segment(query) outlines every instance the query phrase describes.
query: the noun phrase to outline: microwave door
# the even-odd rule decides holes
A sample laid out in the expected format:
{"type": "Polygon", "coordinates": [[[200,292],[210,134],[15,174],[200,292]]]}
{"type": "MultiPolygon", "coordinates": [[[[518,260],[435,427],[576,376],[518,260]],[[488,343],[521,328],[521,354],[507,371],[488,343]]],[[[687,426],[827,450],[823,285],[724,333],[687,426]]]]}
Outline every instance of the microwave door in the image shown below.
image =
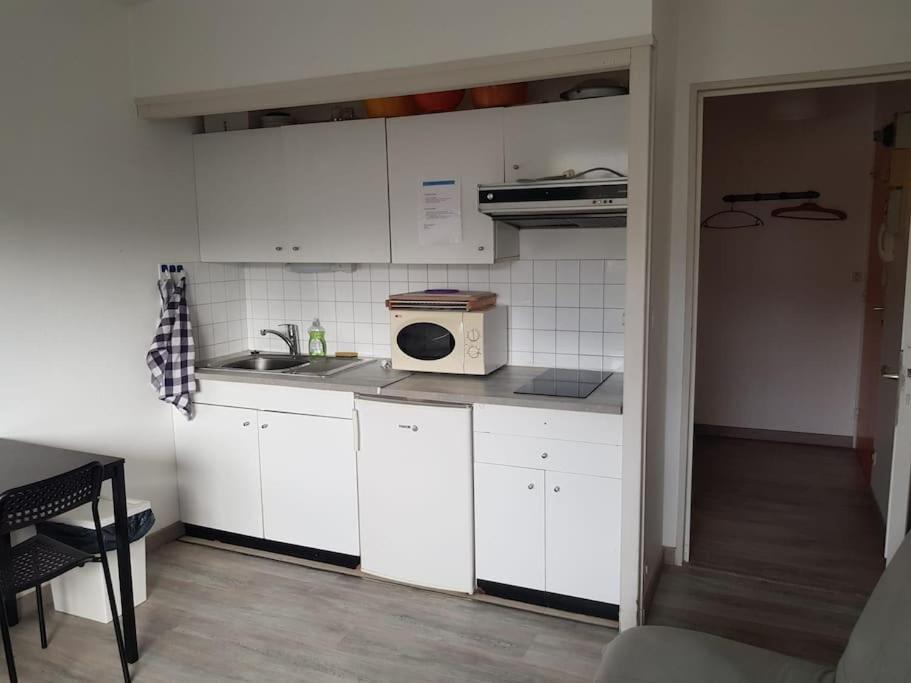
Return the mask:
{"type": "Polygon", "coordinates": [[[456,346],[456,339],[451,331],[441,325],[431,322],[415,322],[404,325],[398,332],[395,343],[400,351],[410,358],[421,361],[439,361],[450,357],[456,346]]]}

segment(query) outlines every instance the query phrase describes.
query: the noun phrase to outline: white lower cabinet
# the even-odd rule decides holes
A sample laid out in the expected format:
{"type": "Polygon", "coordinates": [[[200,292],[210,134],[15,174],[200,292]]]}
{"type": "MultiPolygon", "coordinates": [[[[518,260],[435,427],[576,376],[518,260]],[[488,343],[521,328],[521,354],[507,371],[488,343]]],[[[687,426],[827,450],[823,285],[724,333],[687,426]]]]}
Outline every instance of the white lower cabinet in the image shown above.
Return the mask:
{"type": "Polygon", "coordinates": [[[620,507],[621,481],[617,479],[547,471],[546,476],[546,588],[548,592],[615,604],[619,604],[620,507]]]}
{"type": "Polygon", "coordinates": [[[476,572],[479,579],[545,591],[545,472],[538,470],[483,463],[475,463],[475,522],[476,572]]]}
{"type": "Polygon", "coordinates": [[[621,416],[478,404],[474,410],[475,532],[476,575],[480,588],[493,594],[615,619],[620,590],[621,476],[621,416]],[[542,593],[515,591],[515,587],[542,593]]]}
{"type": "Polygon", "coordinates": [[[264,535],[266,539],[353,555],[359,555],[356,464],[351,420],[260,411],[259,447],[260,451],[264,535]]]}
{"type": "MultiPolygon", "coordinates": [[[[357,557],[359,553],[359,536],[356,458],[352,418],[353,393],[306,390],[286,392],[287,388],[203,380],[197,396],[224,401],[244,400],[244,407],[197,403],[195,417],[190,422],[175,414],[174,425],[181,518],[184,524],[302,547],[300,556],[352,566],[351,559],[327,556],[325,551],[357,557]],[[311,411],[318,414],[294,414],[294,409],[311,411]],[[228,390],[239,387],[237,395],[228,390]]],[[[199,531],[212,538],[211,531],[199,531]]]]}
{"type": "Polygon", "coordinates": [[[174,425],[181,520],[185,523],[248,536],[263,537],[263,527],[257,418],[257,411],[248,409],[197,404],[195,418],[191,422],[175,415],[174,425]]]}

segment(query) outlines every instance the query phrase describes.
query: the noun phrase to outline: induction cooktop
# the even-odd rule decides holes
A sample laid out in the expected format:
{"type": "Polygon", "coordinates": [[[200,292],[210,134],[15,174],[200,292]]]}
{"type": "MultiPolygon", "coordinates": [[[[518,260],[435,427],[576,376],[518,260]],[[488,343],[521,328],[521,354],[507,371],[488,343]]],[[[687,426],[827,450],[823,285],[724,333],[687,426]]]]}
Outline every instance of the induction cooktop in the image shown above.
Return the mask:
{"type": "Polygon", "coordinates": [[[513,393],[576,398],[585,398],[613,374],[612,372],[587,370],[557,369],[549,369],[519,388],[513,393]]]}

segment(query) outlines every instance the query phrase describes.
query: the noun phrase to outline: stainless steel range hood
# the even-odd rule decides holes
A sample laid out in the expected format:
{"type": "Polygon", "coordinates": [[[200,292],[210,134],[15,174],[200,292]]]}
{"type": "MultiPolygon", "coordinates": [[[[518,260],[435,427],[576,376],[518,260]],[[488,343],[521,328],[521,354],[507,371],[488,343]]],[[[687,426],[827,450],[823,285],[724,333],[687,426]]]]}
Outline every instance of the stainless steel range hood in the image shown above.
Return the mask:
{"type": "Polygon", "coordinates": [[[497,220],[518,228],[625,228],[627,217],[627,192],[628,180],[624,178],[607,178],[603,179],[578,179],[483,185],[479,186],[478,205],[481,212],[497,220]]]}

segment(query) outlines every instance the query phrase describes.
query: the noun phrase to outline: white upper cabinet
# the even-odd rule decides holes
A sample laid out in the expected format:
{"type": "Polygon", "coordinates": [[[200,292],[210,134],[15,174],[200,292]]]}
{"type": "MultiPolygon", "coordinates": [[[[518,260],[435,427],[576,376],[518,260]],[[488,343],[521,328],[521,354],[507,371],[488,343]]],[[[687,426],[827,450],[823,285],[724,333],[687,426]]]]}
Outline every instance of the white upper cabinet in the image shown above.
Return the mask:
{"type": "Polygon", "coordinates": [[[385,136],[385,122],[381,118],[210,134],[194,136],[200,245],[202,261],[305,262],[389,262],[389,242],[385,136]]]}
{"type": "Polygon", "coordinates": [[[272,128],[200,135],[194,136],[197,205],[201,259],[205,261],[268,261],[285,260],[284,251],[276,251],[274,247],[283,246],[286,240],[287,224],[283,170],[284,166],[282,128],[272,128]]]}
{"type": "Polygon", "coordinates": [[[392,262],[397,263],[491,263],[500,257],[517,255],[503,251],[517,251],[517,241],[501,235],[497,246],[493,220],[477,211],[477,184],[502,182],[504,177],[503,136],[503,109],[494,108],[388,119],[387,126],[390,224],[392,240],[392,262]],[[457,180],[461,195],[461,233],[450,239],[442,240],[420,236],[423,228],[422,183],[437,180],[457,180]]]}
{"type": "Polygon", "coordinates": [[[327,262],[388,263],[390,259],[388,197],[386,162],[385,119],[361,120],[290,126],[281,129],[284,137],[285,181],[287,185],[288,245],[291,251],[283,260],[313,263],[327,262]]]}
{"type": "Polygon", "coordinates": [[[628,156],[627,152],[629,96],[610,97],[511,107],[503,110],[504,121],[505,179],[509,181],[558,175],[569,169],[579,172],[589,168],[605,166],[625,174],[628,170],[628,156]]]}

